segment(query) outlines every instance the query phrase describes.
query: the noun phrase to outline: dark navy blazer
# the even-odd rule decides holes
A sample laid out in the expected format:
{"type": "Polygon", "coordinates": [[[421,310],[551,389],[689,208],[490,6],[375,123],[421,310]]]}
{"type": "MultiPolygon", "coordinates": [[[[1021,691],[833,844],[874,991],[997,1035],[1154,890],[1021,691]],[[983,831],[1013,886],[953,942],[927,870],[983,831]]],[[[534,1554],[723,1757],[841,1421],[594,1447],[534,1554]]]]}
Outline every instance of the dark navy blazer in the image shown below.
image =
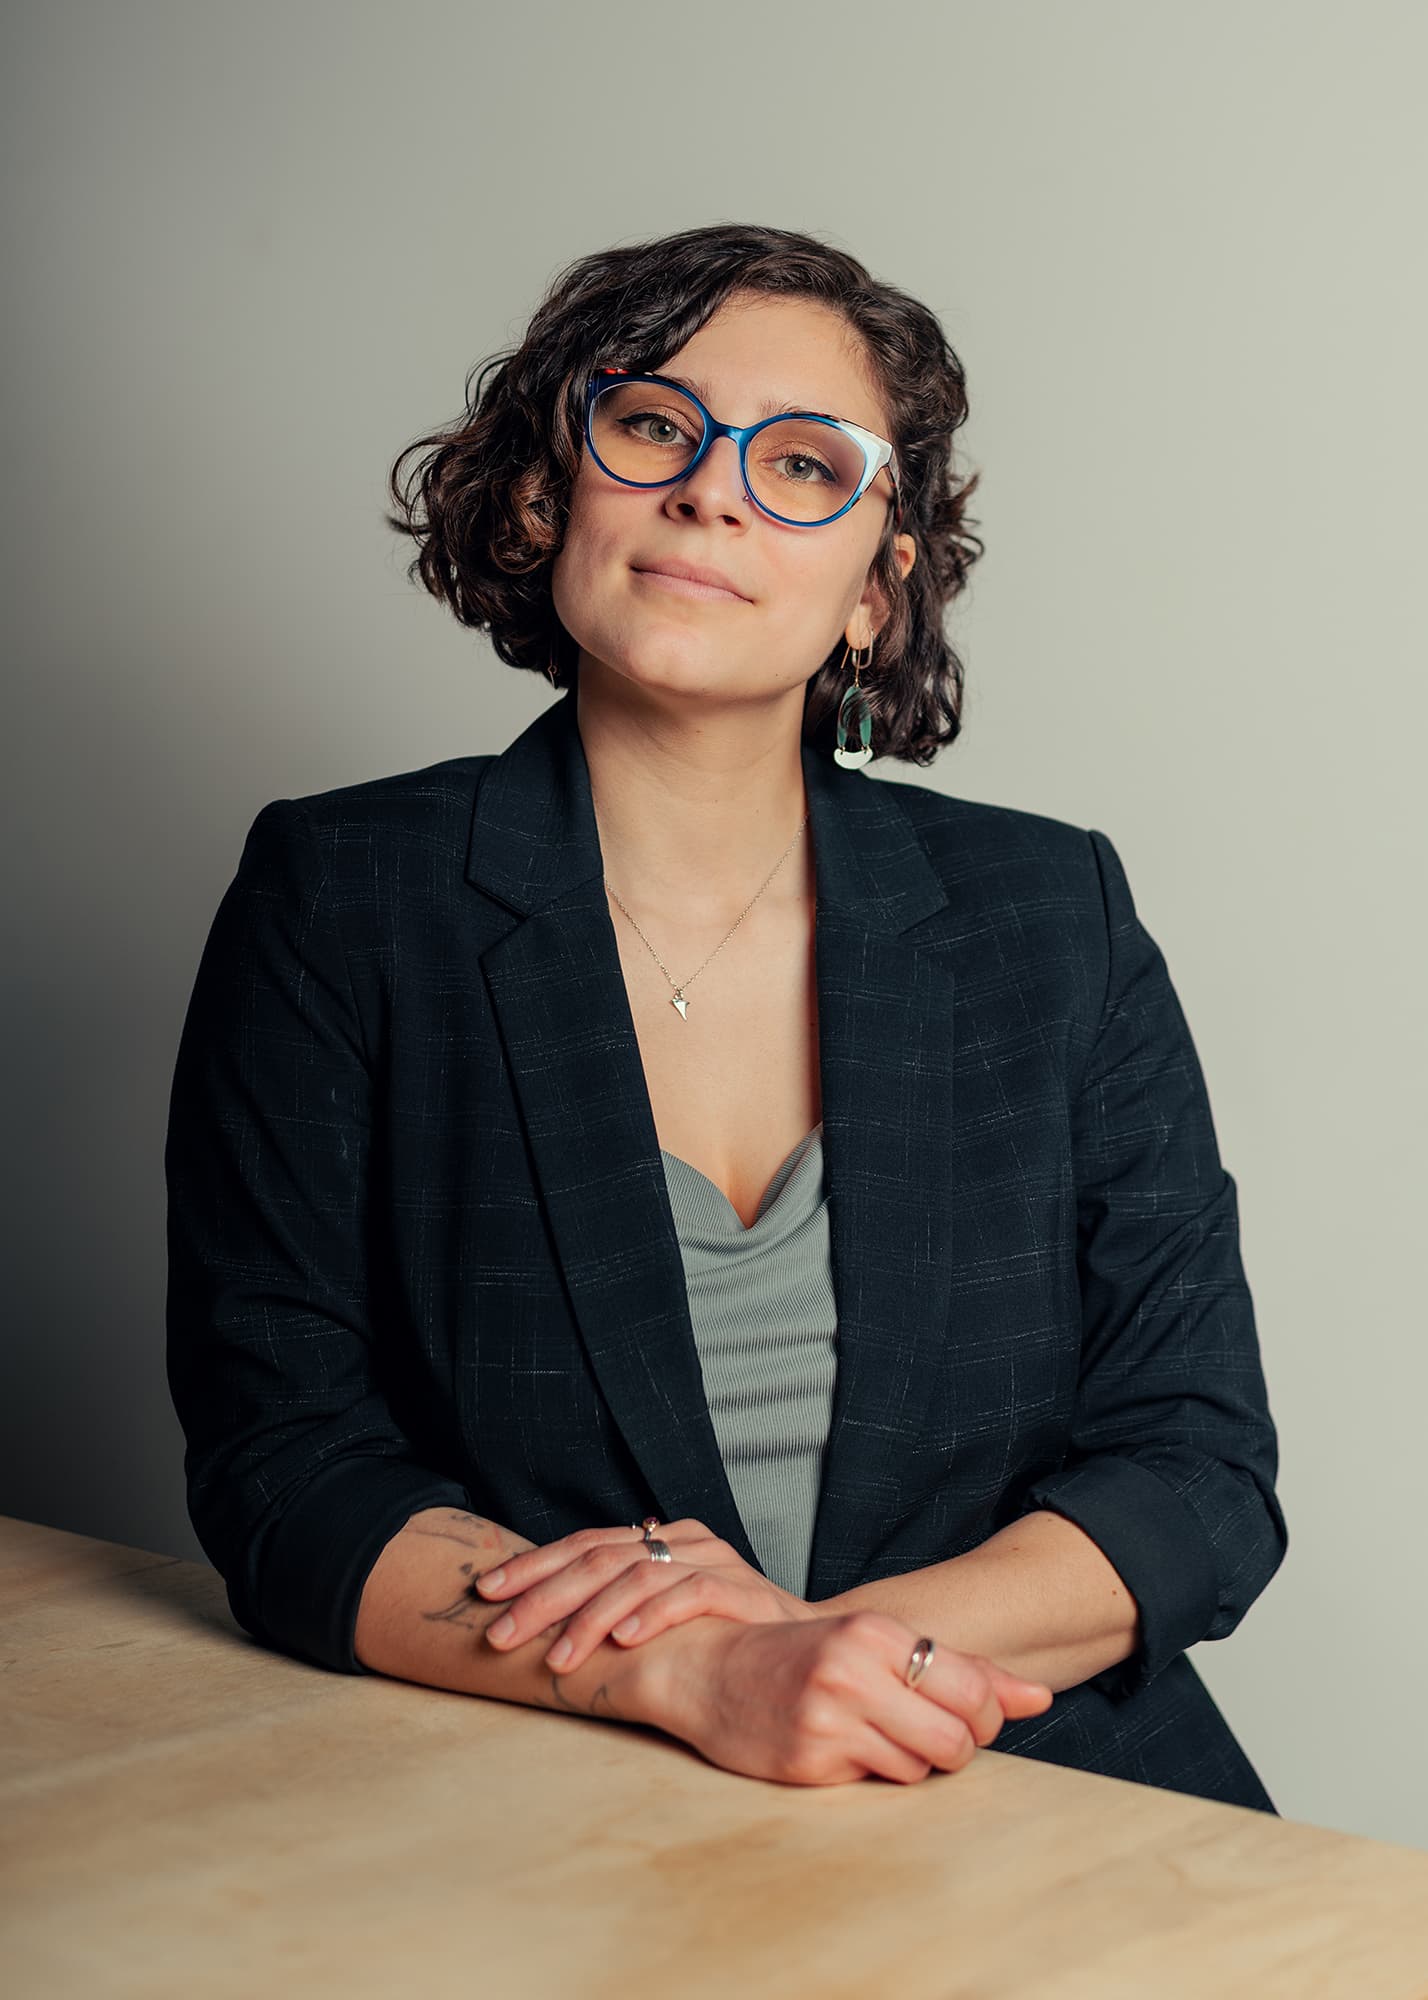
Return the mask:
{"type": "MultiPolygon", "coordinates": [[[[167,1135],[169,1384],[185,1435],[189,1515],[243,1628],[269,1647],[350,1673],[358,1598],[379,1551],[416,1509],[470,1508],[541,1544],[588,1525],[695,1517],[759,1567],[729,1487],[705,1398],[665,1174],[606,892],[574,693],[557,700],[507,748],[263,807],[203,949],[176,1061],[167,1135]]],[[[1139,1603],[1142,1636],[1134,1656],[1001,1730],[994,1748],[1274,1812],[1274,1807],[1184,1650],[1231,1633],[1282,1562],[1288,1538],[1275,1490],[1278,1452],[1239,1247],[1236,1184],[1220,1163],[1205,1084],[1179,1001],[1104,833],[843,768],[803,747],[817,890],[815,942],[824,1143],[839,1366],[810,1561],[809,1601],[957,1556],[1031,1509],[1053,1508],[1096,1540],[1139,1603]]]]}

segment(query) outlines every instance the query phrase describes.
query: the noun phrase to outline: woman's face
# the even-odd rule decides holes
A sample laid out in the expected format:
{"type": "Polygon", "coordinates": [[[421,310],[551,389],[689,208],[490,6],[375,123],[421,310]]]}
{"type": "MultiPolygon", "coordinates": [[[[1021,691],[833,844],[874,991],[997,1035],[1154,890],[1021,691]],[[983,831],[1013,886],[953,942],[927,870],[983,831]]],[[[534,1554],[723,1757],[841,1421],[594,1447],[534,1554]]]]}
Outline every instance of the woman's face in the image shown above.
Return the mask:
{"type": "MultiPolygon", "coordinates": [[[[892,487],[887,467],[843,517],[816,529],[786,525],[759,511],[744,490],[736,442],[720,437],[688,477],[659,489],[625,486],[606,475],[585,448],[572,493],[565,541],[552,570],[553,601],[561,623],[581,648],[582,690],[608,670],[647,689],[730,700],[764,699],[804,685],[837,643],[867,644],[888,610],[867,575],[886,522],[892,487]],[[698,594],[672,588],[641,572],[641,566],[669,559],[722,571],[741,595],[698,594]]],[[[718,420],[747,426],[765,414],[765,403],[832,412],[887,438],[890,419],[857,354],[856,335],[840,315],[812,301],[744,295],[730,301],[655,371],[702,384],[701,397],[718,420]]],[[[905,575],[914,557],[912,537],[899,534],[895,547],[905,575]]]]}

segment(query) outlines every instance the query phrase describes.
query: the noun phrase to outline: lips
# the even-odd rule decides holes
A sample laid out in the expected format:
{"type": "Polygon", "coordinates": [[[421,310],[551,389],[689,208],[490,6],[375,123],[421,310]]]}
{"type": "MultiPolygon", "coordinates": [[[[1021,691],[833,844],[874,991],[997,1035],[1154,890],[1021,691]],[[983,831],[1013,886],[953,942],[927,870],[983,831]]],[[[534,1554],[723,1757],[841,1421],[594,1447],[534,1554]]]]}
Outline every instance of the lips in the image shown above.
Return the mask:
{"type": "Polygon", "coordinates": [[[678,583],[701,586],[708,591],[717,591],[742,601],[749,601],[725,573],[706,566],[671,560],[648,565],[631,564],[634,573],[657,576],[678,583]]]}

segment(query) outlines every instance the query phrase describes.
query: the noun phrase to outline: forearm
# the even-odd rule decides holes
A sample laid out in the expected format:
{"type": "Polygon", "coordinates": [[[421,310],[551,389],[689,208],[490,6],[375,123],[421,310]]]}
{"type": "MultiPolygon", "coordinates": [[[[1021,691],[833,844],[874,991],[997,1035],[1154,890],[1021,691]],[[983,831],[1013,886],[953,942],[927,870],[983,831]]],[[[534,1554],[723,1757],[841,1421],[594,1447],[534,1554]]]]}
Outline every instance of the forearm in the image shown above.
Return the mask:
{"type": "Polygon", "coordinates": [[[824,1612],[865,1607],[881,1610],[961,1651],[978,1653],[1059,1693],[1128,1658],[1139,1642],[1139,1614],[1133,1597],[1096,1543],[1071,1521],[1049,1510],[1037,1510],[1011,1523],[975,1549],[947,1561],[856,1587],[816,1607],[824,1612]]]}
{"type": "Polygon", "coordinates": [[[474,1593],[473,1578],[509,1556],[537,1546],[508,1528],[477,1514],[440,1507],[416,1512],[384,1547],[364,1586],[355,1631],[355,1651],[361,1664],[380,1674],[433,1686],[597,1718],[647,1724],[657,1721],[644,1698],[650,1662],[640,1656],[678,1650],[691,1627],[676,1627],[634,1650],[605,1639],[577,1670],[557,1676],[542,1658],[569,1620],[563,1618],[512,1650],[496,1650],[485,1640],[486,1629],[508,1608],[499,1601],[487,1603],[474,1593]]]}

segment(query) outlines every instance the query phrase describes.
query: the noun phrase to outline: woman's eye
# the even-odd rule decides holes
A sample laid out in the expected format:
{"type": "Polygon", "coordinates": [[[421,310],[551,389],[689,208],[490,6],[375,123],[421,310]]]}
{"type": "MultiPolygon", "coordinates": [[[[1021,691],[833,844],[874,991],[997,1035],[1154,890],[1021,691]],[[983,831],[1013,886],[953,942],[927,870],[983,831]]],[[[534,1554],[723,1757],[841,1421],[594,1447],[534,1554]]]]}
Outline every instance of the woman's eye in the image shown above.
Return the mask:
{"type": "MultiPolygon", "coordinates": [[[[810,454],[800,453],[786,453],[769,462],[775,465],[813,466],[823,475],[828,483],[837,484],[836,476],[830,467],[810,454]]],[[[798,476],[792,478],[792,483],[815,483],[804,477],[798,476]]]]}
{"type": "Polygon", "coordinates": [[[678,422],[673,418],[658,412],[640,412],[620,419],[621,427],[638,440],[666,444],[681,440],[687,441],[686,434],[678,422]],[[655,426],[654,435],[647,430],[641,432],[637,426],[655,426]]]}

